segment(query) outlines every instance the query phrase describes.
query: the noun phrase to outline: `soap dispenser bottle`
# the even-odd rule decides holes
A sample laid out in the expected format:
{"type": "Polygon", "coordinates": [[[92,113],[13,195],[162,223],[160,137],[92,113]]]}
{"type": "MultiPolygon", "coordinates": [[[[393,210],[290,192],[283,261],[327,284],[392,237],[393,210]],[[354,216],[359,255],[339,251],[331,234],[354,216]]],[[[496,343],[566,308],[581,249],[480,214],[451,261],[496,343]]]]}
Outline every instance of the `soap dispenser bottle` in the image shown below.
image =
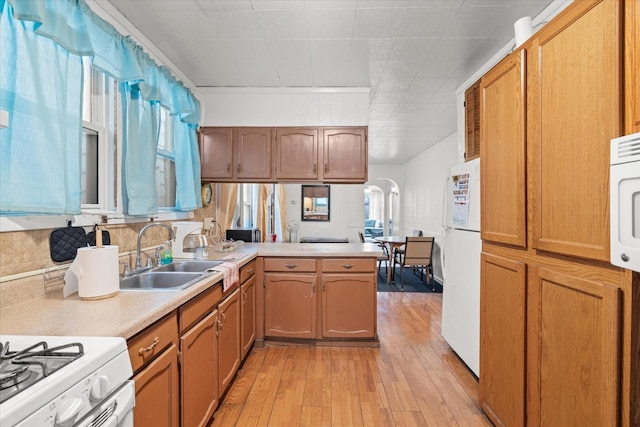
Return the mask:
{"type": "Polygon", "coordinates": [[[173,260],[171,241],[172,240],[167,240],[164,245],[164,249],[161,255],[161,265],[164,265],[171,264],[173,260]]]}

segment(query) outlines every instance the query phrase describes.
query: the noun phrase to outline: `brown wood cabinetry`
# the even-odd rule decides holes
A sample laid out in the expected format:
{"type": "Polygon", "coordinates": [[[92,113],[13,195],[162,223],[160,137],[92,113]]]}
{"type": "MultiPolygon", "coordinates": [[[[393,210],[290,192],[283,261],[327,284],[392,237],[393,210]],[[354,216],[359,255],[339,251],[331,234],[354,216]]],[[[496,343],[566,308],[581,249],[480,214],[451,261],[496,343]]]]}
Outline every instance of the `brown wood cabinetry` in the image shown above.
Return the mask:
{"type": "Polygon", "coordinates": [[[199,131],[199,138],[201,165],[201,177],[203,181],[228,182],[247,181],[254,182],[273,181],[273,157],[272,153],[273,139],[271,128],[232,128],[202,127],[199,131]]]}
{"type": "Polygon", "coordinates": [[[588,0],[574,2],[482,78],[481,164],[482,184],[482,227],[480,397],[482,408],[496,425],[515,426],[561,425],[566,426],[591,425],[631,426],[640,424],[638,329],[639,291],[640,278],[627,270],[615,268],[608,263],[609,241],[608,163],[610,139],[622,134],[622,5],[629,2],[588,0]]]}
{"type": "Polygon", "coordinates": [[[624,2],[625,12],[624,22],[625,22],[624,32],[625,44],[625,97],[625,134],[640,132],[640,3],[637,1],[630,0],[624,2]]]}
{"type": "Polygon", "coordinates": [[[464,104],[465,108],[465,160],[468,161],[480,157],[480,144],[481,118],[480,91],[481,83],[479,79],[465,91],[465,100],[464,104]]]}
{"type": "Polygon", "coordinates": [[[319,174],[319,134],[320,130],[317,128],[278,128],[276,131],[276,179],[283,180],[318,180],[319,174]]]}
{"type": "Polygon", "coordinates": [[[178,326],[175,312],[130,339],[128,343],[129,354],[133,369],[136,394],[136,406],[134,412],[134,424],[174,427],[179,425],[179,383],[177,350],[178,326]]]}
{"type": "Polygon", "coordinates": [[[264,258],[264,337],[319,339],[377,339],[376,259],[371,258],[269,258],[264,258]]]}
{"type": "Polygon", "coordinates": [[[241,360],[240,347],[240,292],[237,288],[232,294],[225,298],[225,300],[218,305],[219,319],[218,335],[219,357],[219,394],[223,395],[231,383],[240,365],[241,360]]]}
{"type": "Polygon", "coordinates": [[[299,259],[265,258],[264,263],[265,277],[265,304],[264,335],[268,337],[311,338],[317,338],[317,286],[316,263],[315,259],[299,259]]]}
{"type": "Polygon", "coordinates": [[[256,302],[255,287],[256,279],[254,275],[253,275],[243,283],[240,288],[241,308],[241,354],[242,358],[246,357],[255,340],[256,334],[256,323],[255,319],[256,307],[256,302]]]}
{"type": "Polygon", "coordinates": [[[298,181],[348,183],[363,183],[367,181],[368,171],[367,127],[323,127],[233,128],[203,127],[200,131],[200,149],[203,181],[234,182],[265,182],[298,181]],[[215,155],[218,149],[222,151],[220,156],[215,155]]]}
{"type": "Polygon", "coordinates": [[[375,260],[371,259],[323,259],[322,264],[322,338],[376,338],[377,310],[375,260]]]}
{"type": "Polygon", "coordinates": [[[326,182],[366,182],[368,175],[367,167],[368,163],[367,158],[367,133],[365,128],[323,128],[322,132],[323,136],[323,161],[322,180],[326,182]]]}
{"type": "Polygon", "coordinates": [[[207,424],[219,403],[218,378],[218,359],[219,349],[217,336],[218,332],[218,312],[215,307],[223,295],[221,285],[215,285],[199,295],[179,308],[180,350],[180,376],[181,392],[180,397],[182,426],[203,426],[207,424]]]}
{"type": "Polygon", "coordinates": [[[524,56],[527,52],[522,50],[507,58],[482,77],[480,90],[482,102],[481,117],[481,195],[481,239],[526,247],[526,231],[525,152],[525,107],[524,56]]]}

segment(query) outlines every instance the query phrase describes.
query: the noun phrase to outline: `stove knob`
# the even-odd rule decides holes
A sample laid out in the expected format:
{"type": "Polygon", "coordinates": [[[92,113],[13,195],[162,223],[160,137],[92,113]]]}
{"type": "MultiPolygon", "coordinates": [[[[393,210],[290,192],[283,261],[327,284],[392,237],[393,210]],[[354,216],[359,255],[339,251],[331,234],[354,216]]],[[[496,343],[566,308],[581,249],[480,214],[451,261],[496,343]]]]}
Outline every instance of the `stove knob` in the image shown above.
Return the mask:
{"type": "Polygon", "coordinates": [[[92,400],[97,401],[103,400],[107,395],[110,390],[110,386],[108,377],[104,376],[98,376],[94,381],[91,387],[90,395],[92,400]]]}
{"type": "Polygon", "coordinates": [[[71,398],[63,401],[56,416],[55,427],[68,427],[72,426],[76,418],[82,409],[83,403],[82,399],[78,398],[71,398]]]}

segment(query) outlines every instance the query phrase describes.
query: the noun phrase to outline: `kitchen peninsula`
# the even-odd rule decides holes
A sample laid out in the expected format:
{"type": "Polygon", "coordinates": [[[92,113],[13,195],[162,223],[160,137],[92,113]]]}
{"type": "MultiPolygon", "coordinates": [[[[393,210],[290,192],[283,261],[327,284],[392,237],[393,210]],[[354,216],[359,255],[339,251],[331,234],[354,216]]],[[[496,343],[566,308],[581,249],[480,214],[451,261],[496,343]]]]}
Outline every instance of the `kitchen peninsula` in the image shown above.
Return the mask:
{"type": "Polygon", "coordinates": [[[342,345],[377,345],[376,284],[376,259],[381,254],[377,245],[368,243],[263,243],[242,245],[233,253],[209,252],[210,260],[235,258],[239,267],[239,282],[223,290],[221,273],[211,274],[184,290],[120,291],[115,297],[89,301],[80,299],[76,294],[64,299],[60,288],[46,292],[41,282],[37,289],[17,289],[6,284],[0,286],[0,335],[120,336],[127,340],[136,392],[135,425],[198,425],[209,420],[235,378],[235,374],[254,343],[272,340],[319,345],[338,342],[342,345]]]}

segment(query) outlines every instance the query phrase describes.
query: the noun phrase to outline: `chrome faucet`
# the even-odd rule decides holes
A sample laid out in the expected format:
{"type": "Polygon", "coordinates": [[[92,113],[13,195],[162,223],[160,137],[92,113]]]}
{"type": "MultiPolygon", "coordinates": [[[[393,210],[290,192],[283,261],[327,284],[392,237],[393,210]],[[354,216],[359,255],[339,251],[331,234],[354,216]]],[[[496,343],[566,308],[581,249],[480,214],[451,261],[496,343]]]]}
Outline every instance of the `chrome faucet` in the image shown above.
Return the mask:
{"type": "Polygon", "coordinates": [[[155,226],[160,226],[165,228],[169,231],[171,240],[175,240],[175,233],[171,227],[163,223],[149,223],[142,228],[138,234],[137,240],[136,259],[136,263],[135,272],[139,272],[142,270],[141,249],[141,239],[145,231],[149,228],[155,226]]]}

